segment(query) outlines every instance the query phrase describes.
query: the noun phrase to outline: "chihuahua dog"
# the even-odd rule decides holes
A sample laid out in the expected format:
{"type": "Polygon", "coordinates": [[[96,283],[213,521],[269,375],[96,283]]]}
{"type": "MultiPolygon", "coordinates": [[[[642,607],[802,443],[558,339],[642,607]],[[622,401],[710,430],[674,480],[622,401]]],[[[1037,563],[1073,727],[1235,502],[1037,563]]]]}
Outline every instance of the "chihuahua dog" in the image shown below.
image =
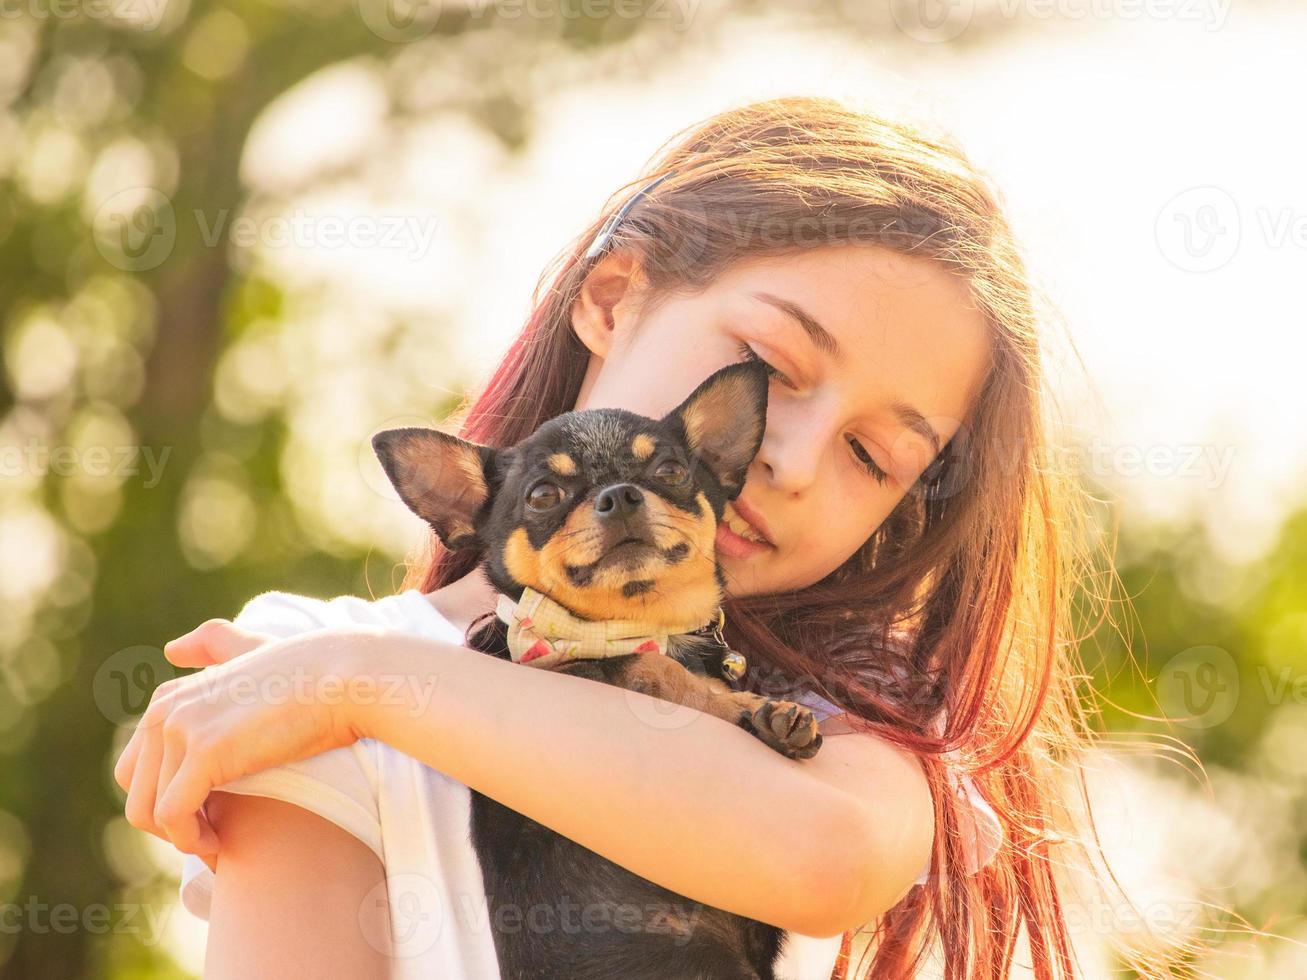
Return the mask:
{"type": "MultiPolygon", "coordinates": [[[[474,548],[501,599],[500,612],[486,625],[469,629],[468,645],[496,656],[536,664],[700,709],[737,725],[791,759],[809,759],[822,744],[815,718],[806,707],[733,689],[728,650],[718,629],[725,581],[713,543],[728,502],[739,495],[765,427],[768,380],[766,366],[741,362],[717,371],[661,420],[617,409],[580,410],[557,416],[514,447],[493,450],[429,428],[402,428],[378,432],[372,445],[400,497],[450,549],[474,548]],[[532,618],[512,610],[525,596],[542,600],[578,630],[568,636],[602,636],[598,649],[574,639],[537,638],[532,618]]],[[[473,790],[470,836],[481,865],[501,974],[507,980],[582,980],[586,978],[743,978],[770,980],[783,939],[781,929],[687,899],[637,875],[473,790]],[[572,928],[531,928],[529,910],[543,909],[556,917],[570,904],[581,920],[572,928]]],[[[730,833],[730,828],[706,828],[703,834],[730,833]]]]}

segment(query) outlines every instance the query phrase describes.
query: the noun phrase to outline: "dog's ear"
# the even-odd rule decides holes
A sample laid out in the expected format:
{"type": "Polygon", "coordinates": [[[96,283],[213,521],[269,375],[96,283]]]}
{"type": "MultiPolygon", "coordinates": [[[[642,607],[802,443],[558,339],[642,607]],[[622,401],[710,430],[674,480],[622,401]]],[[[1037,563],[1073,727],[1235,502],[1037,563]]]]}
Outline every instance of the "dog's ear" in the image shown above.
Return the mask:
{"type": "Polygon", "coordinates": [[[454,550],[478,544],[474,519],[490,498],[496,451],[434,429],[418,427],[406,427],[380,431],[370,440],[384,470],[406,505],[429,524],[446,547],[454,550]]]}
{"type": "Polygon", "coordinates": [[[726,367],[712,374],[694,390],[683,403],[666,416],[662,421],[680,424],[687,446],[715,475],[730,500],[736,497],[743,488],[748,468],[760,447],[766,422],[769,373],[765,365],[755,362],[741,362],[726,367]]]}

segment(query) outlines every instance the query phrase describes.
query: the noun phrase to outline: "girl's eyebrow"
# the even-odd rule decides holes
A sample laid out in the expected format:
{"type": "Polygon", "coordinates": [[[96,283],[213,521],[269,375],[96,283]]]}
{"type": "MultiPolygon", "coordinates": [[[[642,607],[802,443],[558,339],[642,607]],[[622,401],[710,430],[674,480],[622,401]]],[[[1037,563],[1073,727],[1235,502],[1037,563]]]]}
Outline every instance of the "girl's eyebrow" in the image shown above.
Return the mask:
{"type": "Polygon", "coordinates": [[[837,339],[814,318],[798,305],[789,300],[763,292],[753,292],[753,297],[774,307],[789,315],[799,324],[816,347],[833,358],[838,358],[843,354],[837,339]]]}
{"type": "MultiPolygon", "coordinates": [[[[791,301],[765,292],[752,292],[753,297],[774,307],[789,315],[801,326],[808,337],[817,348],[833,358],[842,357],[842,349],[835,337],[804,309],[791,301]]],[[[896,400],[889,407],[904,427],[926,439],[932,446],[936,455],[941,451],[942,441],[938,433],[921,412],[910,404],[896,400]]]]}
{"type": "Polygon", "coordinates": [[[901,401],[895,401],[889,406],[905,427],[927,439],[932,445],[937,456],[940,452],[942,442],[940,436],[921,412],[911,405],[901,401]]]}

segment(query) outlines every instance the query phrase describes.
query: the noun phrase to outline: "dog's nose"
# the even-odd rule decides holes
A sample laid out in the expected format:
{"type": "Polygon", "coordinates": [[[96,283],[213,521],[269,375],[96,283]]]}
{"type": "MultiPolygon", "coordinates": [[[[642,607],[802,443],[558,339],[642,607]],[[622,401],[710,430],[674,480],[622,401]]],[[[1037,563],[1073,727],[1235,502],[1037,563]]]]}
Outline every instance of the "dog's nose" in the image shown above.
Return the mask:
{"type": "Polygon", "coordinates": [[[644,495],[640,488],[630,483],[624,483],[607,487],[596,496],[594,508],[601,519],[626,519],[638,513],[644,504],[644,495]]]}

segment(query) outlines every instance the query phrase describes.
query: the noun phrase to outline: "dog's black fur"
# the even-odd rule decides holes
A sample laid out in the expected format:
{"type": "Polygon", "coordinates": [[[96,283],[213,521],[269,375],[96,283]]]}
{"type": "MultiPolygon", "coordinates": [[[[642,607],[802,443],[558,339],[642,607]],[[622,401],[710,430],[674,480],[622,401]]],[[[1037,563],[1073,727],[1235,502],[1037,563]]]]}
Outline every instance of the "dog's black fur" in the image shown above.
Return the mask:
{"type": "MultiPolygon", "coordinates": [[[[373,446],[401,497],[450,548],[476,547],[493,586],[516,600],[529,585],[585,619],[639,619],[657,623],[713,620],[725,584],[712,544],[725,504],[739,494],[762,437],[766,413],[767,371],[747,362],[726,367],[702,383],[677,409],[658,421],[614,408],[571,412],[551,420],[515,447],[495,451],[428,428],[386,430],[374,437],[373,446]]],[[[470,836],[480,860],[502,978],[509,980],[704,978],[769,980],[785,934],[776,927],[695,902],[653,883],[473,790],[470,836]]],[[[706,631],[672,637],[667,657],[641,654],[567,661],[558,670],[700,708],[734,723],[794,760],[813,756],[822,740],[807,708],[731,689],[722,668],[723,647],[706,631]]],[[[468,636],[470,645],[507,660],[506,625],[492,617],[468,636]]],[[[706,827],[703,834],[728,834],[731,829],[706,827]]]]}

